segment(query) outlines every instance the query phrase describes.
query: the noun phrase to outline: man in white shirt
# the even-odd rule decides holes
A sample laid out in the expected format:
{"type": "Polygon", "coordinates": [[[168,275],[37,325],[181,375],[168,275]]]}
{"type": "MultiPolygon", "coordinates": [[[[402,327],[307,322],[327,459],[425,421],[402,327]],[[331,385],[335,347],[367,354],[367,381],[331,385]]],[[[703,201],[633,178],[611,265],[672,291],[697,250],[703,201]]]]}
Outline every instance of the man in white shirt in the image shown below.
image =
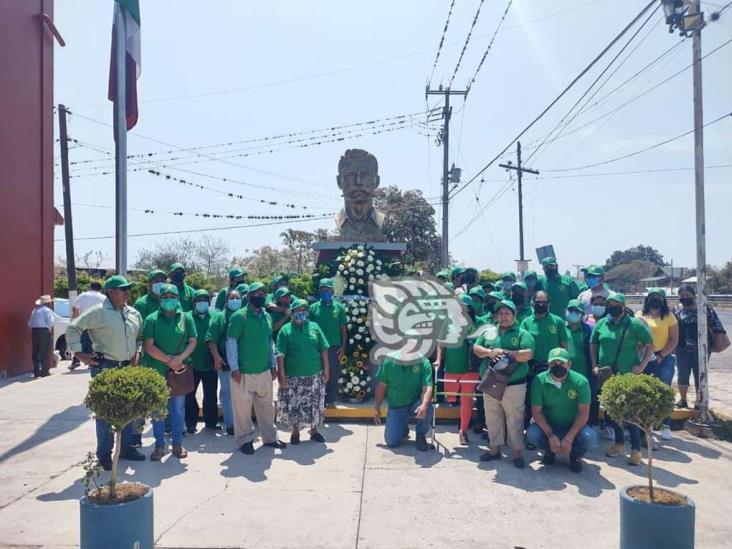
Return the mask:
{"type": "MultiPolygon", "coordinates": [[[[87,310],[97,305],[101,305],[107,297],[101,291],[102,288],[100,282],[91,282],[89,291],[86,291],[77,296],[72,307],[72,319],[75,319],[87,310]]],[[[84,331],[81,336],[82,352],[88,354],[93,353],[91,339],[87,331],[84,331]]],[[[72,371],[81,364],[78,358],[74,356],[71,364],[68,368],[72,371]]]]}
{"type": "Polygon", "coordinates": [[[49,375],[52,341],[51,333],[55,322],[55,316],[53,311],[47,306],[53,302],[51,295],[44,295],[35,301],[35,307],[30,316],[27,324],[32,332],[32,359],[34,371],[34,377],[45,377],[49,375]]]}

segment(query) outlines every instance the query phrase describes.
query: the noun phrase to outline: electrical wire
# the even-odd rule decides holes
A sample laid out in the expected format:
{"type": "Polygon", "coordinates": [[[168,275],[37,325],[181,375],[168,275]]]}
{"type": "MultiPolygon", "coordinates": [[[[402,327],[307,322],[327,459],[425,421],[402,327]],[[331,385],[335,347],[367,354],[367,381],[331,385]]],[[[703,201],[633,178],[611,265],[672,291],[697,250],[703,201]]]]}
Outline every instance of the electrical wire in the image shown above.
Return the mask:
{"type": "Polygon", "coordinates": [[[427,88],[429,89],[431,82],[435,72],[444,42],[450,21],[454,5],[455,5],[455,0],[452,0],[449,8],[447,16],[439,43],[435,58],[433,64],[431,73],[428,82],[427,88]]]}
{"type": "Polygon", "coordinates": [[[459,69],[465,53],[469,44],[471,37],[479,16],[482,7],[484,3],[484,0],[480,0],[479,4],[474,17],[458,60],[448,84],[448,89],[451,87],[454,80],[459,69]]]}
{"type": "Polygon", "coordinates": [[[475,72],[466,87],[466,91],[469,92],[477,77],[486,59],[503,24],[512,5],[513,0],[508,0],[508,3],[501,18],[487,47],[479,63],[475,72]]]}

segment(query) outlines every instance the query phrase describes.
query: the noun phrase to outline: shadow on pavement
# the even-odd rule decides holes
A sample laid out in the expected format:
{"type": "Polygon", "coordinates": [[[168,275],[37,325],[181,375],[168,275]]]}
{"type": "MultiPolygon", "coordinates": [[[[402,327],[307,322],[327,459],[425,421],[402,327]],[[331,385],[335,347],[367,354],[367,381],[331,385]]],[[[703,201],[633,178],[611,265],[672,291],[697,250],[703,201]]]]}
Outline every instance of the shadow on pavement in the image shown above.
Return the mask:
{"type": "Polygon", "coordinates": [[[64,410],[53,415],[37,428],[33,434],[22,442],[0,454],[0,463],[12,457],[34,448],[39,445],[64,435],[69,432],[74,430],[89,419],[91,412],[82,404],[68,407],[64,410]]]}
{"type": "Polygon", "coordinates": [[[260,441],[255,444],[255,453],[252,455],[244,455],[238,448],[234,448],[233,453],[219,465],[223,466],[219,473],[224,477],[229,478],[243,477],[253,482],[262,482],[267,480],[266,472],[270,467],[275,456],[282,457],[282,454],[290,449],[289,447],[283,450],[276,450],[272,448],[261,446],[260,441]]]}
{"type": "Polygon", "coordinates": [[[691,440],[680,438],[675,438],[669,441],[663,441],[659,451],[654,451],[654,460],[658,459],[662,461],[676,461],[688,464],[691,460],[686,454],[692,453],[708,459],[718,459],[723,454],[718,450],[707,445],[703,445],[691,440]]]}
{"type": "Polygon", "coordinates": [[[429,468],[440,462],[444,457],[442,453],[436,449],[421,452],[416,449],[414,439],[404,440],[400,446],[390,448],[384,443],[376,443],[377,447],[393,453],[397,455],[409,456],[413,456],[415,463],[422,468],[429,468]]]}

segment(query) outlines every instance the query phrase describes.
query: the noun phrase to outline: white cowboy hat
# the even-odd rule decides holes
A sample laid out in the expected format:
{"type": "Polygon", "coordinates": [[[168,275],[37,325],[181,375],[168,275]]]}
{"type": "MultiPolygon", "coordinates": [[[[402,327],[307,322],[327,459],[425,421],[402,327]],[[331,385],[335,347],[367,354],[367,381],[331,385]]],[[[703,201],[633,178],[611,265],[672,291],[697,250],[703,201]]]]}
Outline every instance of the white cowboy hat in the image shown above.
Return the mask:
{"type": "Polygon", "coordinates": [[[53,299],[50,295],[41,295],[40,298],[35,301],[35,305],[37,306],[43,304],[47,304],[52,303],[53,299]]]}

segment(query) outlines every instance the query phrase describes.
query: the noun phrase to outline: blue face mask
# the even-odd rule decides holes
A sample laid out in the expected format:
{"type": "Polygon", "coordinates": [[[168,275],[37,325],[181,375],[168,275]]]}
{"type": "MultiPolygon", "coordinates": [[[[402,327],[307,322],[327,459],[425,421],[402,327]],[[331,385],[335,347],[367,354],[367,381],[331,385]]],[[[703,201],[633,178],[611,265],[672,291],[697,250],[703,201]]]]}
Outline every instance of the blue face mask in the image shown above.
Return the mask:
{"type": "Polygon", "coordinates": [[[152,291],[154,294],[159,296],[163,286],[164,286],[165,282],[154,282],[151,287],[152,291]]]}
{"type": "Polygon", "coordinates": [[[600,277],[594,276],[588,276],[587,279],[587,285],[592,289],[597,288],[600,284],[600,277]]]}
{"type": "Polygon", "coordinates": [[[196,312],[200,314],[204,314],[208,312],[209,308],[209,303],[204,301],[200,301],[195,303],[195,308],[196,312]]]}
{"type": "Polygon", "coordinates": [[[598,318],[604,316],[605,314],[606,309],[604,305],[592,305],[591,310],[594,317],[598,318]]]}
{"type": "Polygon", "coordinates": [[[524,280],[525,283],[530,290],[534,288],[535,288],[537,280],[533,278],[529,278],[524,280]]]}
{"type": "Polygon", "coordinates": [[[576,311],[566,311],[565,316],[566,320],[570,323],[574,324],[580,322],[582,317],[582,314],[576,311]]]}
{"type": "Polygon", "coordinates": [[[168,312],[175,311],[178,305],[178,298],[161,298],[160,303],[162,310],[168,312]]]}
{"type": "Polygon", "coordinates": [[[227,308],[231,311],[235,311],[241,308],[242,303],[242,299],[228,299],[227,304],[227,308]]]}
{"type": "Polygon", "coordinates": [[[505,291],[510,291],[513,285],[513,282],[511,281],[502,281],[501,286],[502,284],[502,289],[505,291]]]}
{"type": "Polygon", "coordinates": [[[321,291],[320,293],[320,297],[321,301],[328,302],[332,301],[333,297],[333,292],[331,291],[321,291]]]}
{"type": "Polygon", "coordinates": [[[308,312],[304,311],[297,311],[293,313],[292,314],[292,318],[298,323],[303,323],[308,320],[308,312]]]}

